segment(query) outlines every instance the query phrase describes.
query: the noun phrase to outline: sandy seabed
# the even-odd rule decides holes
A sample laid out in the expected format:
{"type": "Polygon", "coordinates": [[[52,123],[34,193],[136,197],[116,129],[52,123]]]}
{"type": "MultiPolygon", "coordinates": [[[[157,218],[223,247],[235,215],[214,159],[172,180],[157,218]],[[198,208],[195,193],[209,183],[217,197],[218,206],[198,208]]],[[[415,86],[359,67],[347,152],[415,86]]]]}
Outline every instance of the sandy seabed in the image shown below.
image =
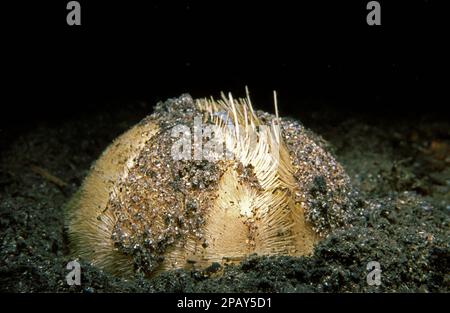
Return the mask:
{"type": "Polygon", "coordinates": [[[0,290],[4,292],[450,292],[449,214],[450,208],[450,123],[433,117],[409,118],[388,121],[382,118],[361,114],[348,115],[334,111],[309,112],[295,117],[328,141],[331,149],[351,177],[353,184],[359,191],[364,214],[353,221],[353,227],[335,231],[317,245],[313,257],[265,257],[251,256],[240,264],[207,271],[192,271],[178,270],[164,273],[150,279],[137,275],[135,279],[125,280],[110,275],[82,261],[82,282],[80,286],[70,286],[66,284],[67,264],[70,260],[64,225],[63,206],[80,185],[91,164],[111,141],[146,115],[146,108],[129,105],[118,111],[78,116],[62,121],[38,124],[11,136],[5,129],[1,135],[2,148],[0,162],[0,290]],[[381,286],[369,285],[366,278],[368,273],[366,266],[369,261],[379,262],[381,269],[381,286]]]}

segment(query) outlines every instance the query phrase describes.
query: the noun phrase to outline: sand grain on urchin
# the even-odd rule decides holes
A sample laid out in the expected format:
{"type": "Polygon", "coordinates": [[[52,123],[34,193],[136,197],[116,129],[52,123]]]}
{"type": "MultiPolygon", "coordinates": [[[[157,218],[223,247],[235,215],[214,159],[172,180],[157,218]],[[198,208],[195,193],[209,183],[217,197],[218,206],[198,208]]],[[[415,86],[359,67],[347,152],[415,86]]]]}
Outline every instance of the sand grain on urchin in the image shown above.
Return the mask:
{"type": "Polygon", "coordinates": [[[319,145],[313,136],[297,122],[259,111],[254,111],[249,97],[236,100],[230,95],[223,95],[221,100],[205,99],[193,100],[188,94],[156,105],[154,114],[146,118],[113,142],[93,166],[79,191],[68,204],[67,226],[73,254],[113,273],[128,276],[137,271],[150,275],[162,270],[194,267],[203,268],[214,262],[238,261],[251,254],[268,255],[307,255],[311,253],[316,242],[329,231],[347,224],[353,205],[353,195],[348,176],[334,158],[319,145]],[[214,160],[174,160],[171,149],[175,141],[171,134],[173,126],[185,125],[192,129],[196,116],[201,116],[204,123],[218,126],[227,148],[233,157],[214,160]]]}

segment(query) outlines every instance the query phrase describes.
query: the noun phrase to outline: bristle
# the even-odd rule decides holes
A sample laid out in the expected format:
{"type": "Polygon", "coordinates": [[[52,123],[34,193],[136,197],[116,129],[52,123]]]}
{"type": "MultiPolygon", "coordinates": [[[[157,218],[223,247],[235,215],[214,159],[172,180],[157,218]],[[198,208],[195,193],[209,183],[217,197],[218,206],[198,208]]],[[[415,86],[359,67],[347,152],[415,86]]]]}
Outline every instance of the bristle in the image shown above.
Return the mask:
{"type": "MultiPolygon", "coordinates": [[[[222,92],[222,100],[216,101],[204,99],[197,101],[197,107],[207,111],[211,114],[223,112],[233,116],[234,133],[230,133],[226,123],[222,123],[221,119],[217,118],[213,120],[220,129],[226,143],[228,143],[227,147],[232,148],[232,152],[236,159],[246,166],[250,164],[254,166],[256,174],[261,183],[264,187],[269,189],[280,187],[276,185],[279,168],[280,130],[279,123],[272,123],[271,127],[261,127],[257,130],[255,126],[255,121],[259,126],[261,123],[255,114],[251,106],[251,102],[247,88],[247,99],[240,99],[236,101],[230,93],[227,99],[222,92]],[[213,112],[208,111],[215,107],[218,111],[213,112]],[[249,123],[249,116],[252,127],[248,127],[249,123]],[[246,112],[251,112],[251,118],[246,112]],[[240,130],[244,130],[243,134],[240,130]]],[[[282,169],[283,176],[287,175],[288,169],[282,169]]],[[[276,114],[278,114],[277,104],[275,99],[276,114]]],[[[276,93],[274,93],[275,98],[276,100],[276,93]]]]}
{"type": "MultiPolygon", "coordinates": [[[[235,100],[230,93],[226,98],[222,92],[222,99],[211,104],[206,99],[198,101],[198,108],[208,110],[214,106],[218,111],[213,113],[224,112],[233,116],[234,133],[230,131],[226,124],[219,119],[213,120],[221,129],[221,133],[227,145],[232,151],[235,161],[239,162],[245,167],[251,165],[263,191],[256,191],[243,187],[239,187],[230,194],[234,198],[220,197],[215,206],[225,209],[230,206],[229,202],[245,204],[244,208],[240,208],[241,213],[248,218],[255,217],[259,220],[258,225],[262,228],[255,236],[254,240],[255,244],[254,251],[261,254],[270,253],[286,253],[294,251],[298,248],[293,238],[298,235],[299,229],[294,227],[297,219],[302,213],[295,208],[291,196],[295,191],[296,183],[293,177],[293,169],[287,149],[282,140],[276,91],[274,91],[275,118],[271,122],[269,126],[264,127],[252,108],[248,88],[246,88],[247,98],[235,100]],[[257,129],[255,125],[261,125],[257,129]],[[251,211],[255,215],[249,215],[251,211]]],[[[235,180],[228,178],[222,182],[221,189],[226,190],[225,185],[236,186],[242,186],[235,180]]]]}
{"type": "Polygon", "coordinates": [[[275,115],[278,122],[279,119],[278,107],[277,100],[277,94],[275,90],[273,92],[274,99],[275,115]]]}
{"type": "Polygon", "coordinates": [[[249,90],[247,86],[245,86],[246,93],[246,97],[248,104],[249,109],[250,107],[250,111],[254,119],[257,119],[255,112],[253,109],[252,103],[251,102],[249,90]]]}

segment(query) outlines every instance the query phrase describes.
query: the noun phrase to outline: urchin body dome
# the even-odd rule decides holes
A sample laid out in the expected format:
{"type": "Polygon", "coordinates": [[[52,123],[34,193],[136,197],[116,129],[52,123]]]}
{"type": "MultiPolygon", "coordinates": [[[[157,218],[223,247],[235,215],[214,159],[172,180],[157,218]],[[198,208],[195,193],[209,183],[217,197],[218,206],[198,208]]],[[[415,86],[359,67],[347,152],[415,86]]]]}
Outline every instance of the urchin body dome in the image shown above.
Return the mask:
{"type": "Polygon", "coordinates": [[[178,268],[203,268],[214,262],[220,263],[238,261],[251,254],[266,255],[307,255],[312,253],[314,244],[330,230],[347,224],[352,208],[352,190],[349,179],[341,166],[324,147],[322,140],[297,122],[259,111],[254,111],[249,98],[236,100],[223,95],[221,100],[205,99],[193,100],[188,94],[156,105],[154,113],[116,139],[103,153],[93,166],[80,189],[68,204],[66,224],[73,255],[84,259],[101,268],[118,275],[128,276],[138,271],[151,275],[160,271],[178,268]],[[189,151],[177,150],[181,136],[194,136],[189,151]],[[198,130],[195,122],[200,116],[202,124],[216,127],[198,130]],[[215,148],[206,153],[204,148],[211,143],[213,138],[217,139],[215,148]],[[175,130],[182,124],[178,138],[175,130]]]}

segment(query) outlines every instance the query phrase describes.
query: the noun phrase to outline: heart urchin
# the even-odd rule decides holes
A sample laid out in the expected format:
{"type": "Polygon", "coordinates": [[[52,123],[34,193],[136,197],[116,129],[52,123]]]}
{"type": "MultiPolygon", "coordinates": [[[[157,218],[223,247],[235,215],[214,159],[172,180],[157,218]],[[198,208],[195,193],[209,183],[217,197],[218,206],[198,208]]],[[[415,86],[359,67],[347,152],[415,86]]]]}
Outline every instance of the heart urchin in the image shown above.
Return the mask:
{"type": "Polygon", "coordinates": [[[230,96],[218,101],[203,99],[194,101],[188,94],[156,105],[154,113],[116,139],[95,163],[80,189],[67,206],[67,227],[73,254],[89,261],[96,266],[119,275],[130,275],[137,270],[149,275],[159,271],[177,268],[201,268],[216,262],[238,261],[249,254],[268,255],[306,255],[312,252],[314,244],[330,230],[347,224],[353,210],[353,197],[349,179],[343,169],[325,149],[322,140],[297,122],[259,111],[254,111],[249,98],[236,100],[230,96]]]}

